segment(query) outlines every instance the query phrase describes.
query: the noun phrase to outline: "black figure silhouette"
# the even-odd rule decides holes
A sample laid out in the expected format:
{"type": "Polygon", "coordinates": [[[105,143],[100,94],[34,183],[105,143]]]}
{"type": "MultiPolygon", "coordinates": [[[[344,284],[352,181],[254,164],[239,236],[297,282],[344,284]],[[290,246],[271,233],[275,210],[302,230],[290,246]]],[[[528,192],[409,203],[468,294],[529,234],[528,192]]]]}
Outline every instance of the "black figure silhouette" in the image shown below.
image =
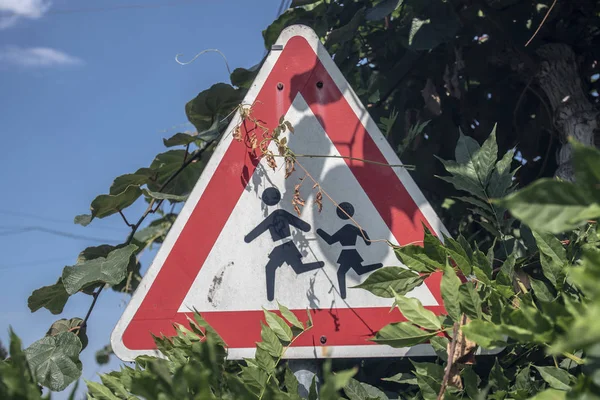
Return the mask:
{"type": "MultiPolygon", "coordinates": [[[[265,231],[269,231],[274,242],[289,239],[273,249],[269,255],[269,261],[266,266],[266,275],[267,297],[270,302],[274,299],[275,285],[275,274],[277,269],[286,263],[298,274],[324,267],[324,262],[320,262],[304,263],[301,261],[302,255],[296,246],[291,240],[290,225],[300,230],[306,232],[310,231],[312,226],[289,212],[282,209],[278,209],[269,214],[266,219],[262,222],[243,238],[246,243],[250,243],[265,231]]],[[[272,187],[264,190],[262,197],[262,201],[268,206],[273,206],[279,203],[281,199],[281,194],[278,189],[272,187]]]]}
{"type": "MultiPolygon", "coordinates": [[[[340,266],[337,273],[341,298],[346,298],[346,275],[350,268],[360,275],[373,271],[383,266],[381,263],[366,265],[362,265],[363,259],[355,248],[343,248],[337,261],[340,266]]],[[[327,244],[331,245],[338,242],[343,246],[355,246],[357,238],[362,238],[368,247],[371,243],[369,237],[366,231],[362,231],[356,226],[352,224],[346,224],[334,234],[330,235],[321,229],[317,229],[317,233],[327,244]]],[[[354,215],[354,207],[349,202],[344,202],[339,204],[336,212],[339,218],[346,220],[354,215]]]]}

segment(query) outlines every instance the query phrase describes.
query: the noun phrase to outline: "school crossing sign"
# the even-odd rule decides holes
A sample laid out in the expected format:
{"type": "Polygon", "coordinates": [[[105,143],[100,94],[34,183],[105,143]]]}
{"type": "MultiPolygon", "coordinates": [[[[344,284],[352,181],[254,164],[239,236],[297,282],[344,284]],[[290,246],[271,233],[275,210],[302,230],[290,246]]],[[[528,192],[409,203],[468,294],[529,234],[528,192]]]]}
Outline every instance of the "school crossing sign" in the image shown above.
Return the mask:
{"type": "MultiPolygon", "coordinates": [[[[227,343],[229,359],[254,356],[255,343],[259,342],[263,309],[278,310],[278,301],[304,320],[308,308],[313,320],[313,328],[298,338],[285,354],[287,358],[338,357],[372,357],[431,354],[429,344],[399,350],[368,341],[382,326],[404,319],[397,309],[390,312],[391,299],[377,297],[366,290],[353,288],[382,266],[402,266],[385,240],[400,245],[422,241],[424,224],[440,237],[445,228],[404,168],[392,167],[401,163],[313,31],[305,26],[295,25],[284,30],[260,70],[243,103],[252,105],[252,119],[271,129],[277,126],[282,116],[295,129],[282,134],[302,165],[288,177],[282,158],[275,169],[244,138],[251,136],[257,125],[237,116],[228,128],[150,267],[113,332],[111,343],[116,355],[127,362],[142,354],[157,354],[152,335],[174,335],[173,323],[185,324],[196,309],[227,343]],[[295,210],[295,198],[305,199],[305,205],[295,210]],[[312,179],[318,183],[327,196],[315,189],[312,179]]],[[[440,274],[436,273],[407,295],[419,299],[426,308],[438,314],[444,313],[440,291],[440,274]]]]}

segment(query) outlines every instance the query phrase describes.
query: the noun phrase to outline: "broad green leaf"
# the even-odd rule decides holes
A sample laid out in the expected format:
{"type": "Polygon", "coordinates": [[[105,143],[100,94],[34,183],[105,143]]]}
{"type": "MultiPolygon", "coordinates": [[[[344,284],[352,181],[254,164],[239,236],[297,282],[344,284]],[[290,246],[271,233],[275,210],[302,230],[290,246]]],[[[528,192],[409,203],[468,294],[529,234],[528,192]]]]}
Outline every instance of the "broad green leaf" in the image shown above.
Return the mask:
{"type": "Polygon", "coordinates": [[[293,312],[292,312],[286,307],[278,302],[279,311],[286,320],[294,326],[301,330],[305,329],[303,324],[300,321],[293,312]]]}
{"type": "Polygon", "coordinates": [[[357,32],[360,25],[364,23],[365,11],[364,7],[356,11],[354,15],[350,21],[346,24],[338,28],[331,31],[328,36],[326,45],[331,44],[329,43],[341,45],[348,41],[352,39],[357,32]]]}
{"type": "Polygon", "coordinates": [[[459,287],[459,300],[461,311],[468,316],[473,319],[482,319],[482,302],[477,290],[472,282],[467,282],[459,287]]]}
{"type": "Polygon", "coordinates": [[[490,279],[486,273],[480,268],[479,267],[474,265],[472,268],[473,273],[478,281],[484,284],[489,286],[492,284],[490,279]]]}
{"type": "Polygon", "coordinates": [[[56,315],[61,313],[63,310],[65,305],[69,298],[69,293],[66,291],[61,278],[59,278],[56,284],[39,288],[41,289],[34,290],[28,299],[28,306],[31,312],[34,312],[38,310],[42,307],[48,309],[51,313],[56,315]]]}
{"type": "Polygon", "coordinates": [[[442,326],[437,316],[432,311],[425,309],[419,300],[415,298],[411,298],[401,295],[396,294],[395,298],[395,302],[403,316],[415,325],[431,330],[440,330],[442,326]]]}
{"type": "Polygon", "coordinates": [[[118,213],[131,205],[141,196],[142,192],[139,186],[129,185],[124,191],[114,195],[110,194],[97,196],[92,202],[90,207],[93,218],[103,218],[118,213]]]}
{"type": "Polygon", "coordinates": [[[455,149],[455,159],[457,163],[462,164],[467,164],[470,162],[472,162],[474,154],[480,151],[481,148],[479,144],[475,139],[471,137],[466,135],[460,129],[459,135],[459,139],[457,142],[455,149]]]}
{"type": "Polygon", "coordinates": [[[5,353],[0,359],[0,397],[8,399],[42,399],[39,387],[33,376],[25,354],[22,349],[21,341],[9,326],[10,347],[10,359],[4,360],[5,353]]]}
{"type": "Polygon", "coordinates": [[[97,258],[104,257],[104,258],[108,256],[108,254],[116,248],[115,246],[105,244],[103,245],[95,246],[91,246],[84,249],[78,256],[77,261],[77,265],[97,258]]]}
{"type": "Polygon", "coordinates": [[[492,216],[494,215],[494,211],[491,204],[488,203],[478,199],[474,197],[470,197],[461,196],[457,197],[454,197],[454,198],[477,207],[492,216]]]}
{"type": "Polygon", "coordinates": [[[177,216],[176,214],[166,214],[164,217],[154,220],[146,227],[136,232],[134,236],[135,241],[139,242],[140,246],[149,246],[153,243],[162,243],[162,242],[172,226],[177,216]]]}
{"type": "Polygon", "coordinates": [[[534,231],[533,234],[540,253],[540,260],[544,274],[556,288],[559,282],[559,279],[564,275],[562,271],[563,266],[567,263],[566,251],[560,241],[551,234],[545,233],[538,233],[534,231]]]}
{"type": "Polygon", "coordinates": [[[508,194],[510,189],[513,184],[513,180],[514,172],[511,172],[510,168],[515,154],[515,149],[511,149],[497,162],[491,175],[487,190],[489,197],[493,199],[502,197],[508,194]]]}
{"type": "Polygon", "coordinates": [[[54,336],[47,336],[37,341],[25,350],[27,360],[38,382],[43,385],[54,391],[62,391],[70,384],[80,378],[82,367],[79,357],[82,346],[78,337],[73,332],[64,332],[54,336]]]}
{"type": "Polygon", "coordinates": [[[544,302],[551,302],[555,300],[556,294],[548,287],[544,281],[538,280],[534,278],[530,277],[529,280],[534,293],[536,296],[536,298],[544,302]]]}
{"type": "Polygon", "coordinates": [[[399,260],[410,269],[417,272],[426,273],[433,272],[439,269],[443,269],[443,264],[429,255],[423,247],[415,245],[409,245],[394,249],[395,250],[396,255],[399,260]]]}
{"type": "Polygon", "coordinates": [[[434,336],[429,341],[434,351],[439,358],[446,362],[448,358],[448,352],[447,354],[449,340],[445,337],[438,336],[434,336]]]}
{"type": "Polygon", "coordinates": [[[317,386],[316,379],[316,375],[314,375],[310,386],[308,396],[308,400],[318,400],[317,386]]]}
{"type": "Polygon", "coordinates": [[[269,352],[260,347],[256,347],[255,358],[257,365],[270,375],[274,372],[276,365],[274,358],[269,354],[269,352]]]}
{"type": "Polygon", "coordinates": [[[187,103],[185,107],[185,111],[188,119],[196,128],[198,132],[205,131],[213,125],[215,119],[218,115],[225,116],[229,114],[242,100],[244,94],[241,90],[233,88],[230,84],[218,83],[213,85],[208,89],[201,92],[192,100],[187,103]]]}
{"type": "Polygon", "coordinates": [[[354,287],[368,290],[376,296],[390,298],[394,297],[394,291],[399,294],[405,294],[422,284],[425,278],[407,269],[399,267],[385,267],[377,270],[370,274],[364,282],[354,287]]]}
{"type": "Polygon", "coordinates": [[[102,384],[84,379],[88,389],[88,395],[94,399],[109,400],[120,400],[120,398],[113,394],[109,388],[102,384]]]}
{"type": "Polygon", "coordinates": [[[581,188],[571,183],[546,178],[538,180],[526,187],[498,201],[500,205],[506,208],[517,218],[524,222],[535,231],[542,232],[560,233],[577,227],[587,220],[600,217],[600,204],[596,202],[591,202],[581,188]]]}
{"type": "Polygon", "coordinates": [[[567,391],[571,389],[570,382],[576,380],[573,376],[566,371],[560,368],[548,366],[545,367],[533,366],[537,369],[541,376],[552,388],[560,390],[565,390],[567,391]]]}
{"type": "Polygon", "coordinates": [[[60,319],[54,322],[49,329],[46,334],[48,336],[55,336],[63,332],[72,332],[76,334],[79,338],[82,344],[82,351],[87,346],[88,340],[85,327],[81,328],[81,324],[83,323],[83,319],[75,317],[77,318],[65,319],[60,319]]]}
{"type": "Polygon", "coordinates": [[[506,346],[502,332],[498,326],[490,322],[476,319],[461,327],[461,329],[467,338],[484,348],[491,349],[506,346]]]}
{"type": "Polygon", "coordinates": [[[159,200],[168,200],[173,203],[178,202],[183,202],[187,200],[188,196],[188,194],[184,195],[179,195],[157,192],[156,192],[146,189],[142,189],[142,191],[146,196],[159,200]]]}
{"type": "Polygon", "coordinates": [[[526,390],[527,392],[531,391],[533,387],[533,383],[531,377],[531,370],[530,365],[525,366],[527,367],[521,369],[517,374],[515,378],[515,388],[518,390],[526,390]]]}
{"type": "Polygon", "coordinates": [[[597,161],[600,160],[600,152],[598,149],[591,146],[586,146],[578,142],[572,138],[570,138],[569,142],[573,149],[573,161],[575,172],[575,178],[576,184],[582,187],[590,193],[590,198],[594,198],[596,202],[600,202],[600,163],[597,161]]]}
{"type": "Polygon", "coordinates": [[[440,389],[444,374],[444,369],[440,364],[415,362],[411,360],[411,362],[415,368],[415,375],[417,379],[417,383],[422,394],[425,399],[436,399],[440,389]]]}
{"type": "Polygon", "coordinates": [[[379,344],[386,344],[392,347],[400,348],[413,346],[424,342],[430,338],[436,335],[436,332],[428,332],[423,330],[409,322],[402,322],[398,323],[393,323],[385,326],[380,330],[377,333],[371,340],[379,344]]]}
{"type": "Polygon", "coordinates": [[[296,377],[289,367],[287,366],[286,365],[284,379],[284,383],[288,393],[292,394],[293,395],[298,395],[299,383],[296,377]]]}
{"type": "Polygon", "coordinates": [[[417,385],[417,380],[415,376],[411,374],[402,372],[404,373],[399,373],[393,376],[385,378],[382,378],[382,380],[387,381],[394,382],[402,384],[417,385]]]}
{"type": "Polygon", "coordinates": [[[550,388],[552,389],[547,389],[538,393],[533,397],[530,398],[530,400],[563,400],[567,398],[567,394],[565,391],[561,390],[554,389],[550,388]]]}
{"type": "Polygon", "coordinates": [[[453,268],[447,267],[444,272],[442,277],[440,286],[442,298],[444,302],[444,306],[449,315],[455,322],[460,321],[462,313],[460,307],[459,290],[461,283],[453,268]]]}
{"type": "Polygon", "coordinates": [[[104,282],[112,285],[116,285],[125,279],[127,275],[127,269],[132,255],[137,247],[134,245],[129,245],[122,248],[114,250],[105,258],[101,257],[72,266],[68,266],[64,268],[62,278],[67,293],[74,294],[85,287],[92,284],[104,282]]]}
{"type": "Polygon", "coordinates": [[[185,146],[195,142],[198,138],[197,134],[181,133],[177,133],[167,139],[163,139],[163,143],[166,147],[185,146]]]}
{"type": "Polygon", "coordinates": [[[274,357],[280,357],[283,352],[283,346],[277,336],[272,329],[265,325],[261,322],[261,334],[262,342],[258,343],[258,347],[262,348],[267,351],[274,357]]]}
{"type": "Polygon", "coordinates": [[[403,4],[404,0],[384,0],[366,11],[365,18],[368,21],[375,21],[380,20],[386,17],[403,4]]]}
{"type": "Polygon", "coordinates": [[[377,388],[368,384],[361,382],[351,378],[348,383],[344,386],[343,390],[349,400],[388,400],[387,396],[384,392],[377,388]]]}
{"type": "Polygon", "coordinates": [[[140,168],[134,173],[122,175],[114,179],[109,191],[109,195],[117,195],[127,190],[131,186],[135,186],[139,187],[147,183],[154,178],[155,173],[151,169],[147,168],[140,168]]]}
{"type": "Polygon", "coordinates": [[[255,366],[242,366],[240,376],[243,381],[247,387],[257,395],[261,393],[263,389],[266,385],[268,374],[263,370],[255,366]]]}
{"type": "Polygon", "coordinates": [[[460,243],[452,238],[444,235],[445,250],[450,258],[452,259],[463,273],[466,276],[470,275],[472,269],[471,264],[470,257],[460,243]]]}
{"type": "Polygon", "coordinates": [[[495,166],[497,159],[498,148],[496,141],[496,125],[494,125],[491,133],[485,141],[478,152],[473,155],[472,160],[480,181],[481,181],[485,187],[489,183],[490,176],[495,166]]]}
{"type": "Polygon", "coordinates": [[[92,222],[93,218],[94,217],[90,214],[81,214],[74,217],[74,223],[77,224],[84,226],[84,227],[88,225],[92,222]]]}
{"type": "Polygon", "coordinates": [[[284,341],[289,342],[293,339],[293,334],[291,329],[289,325],[280,317],[274,313],[267,310],[263,309],[266,321],[268,325],[279,338],[284,341]]]}
{"type": "Polygon", "coordinates": [[[180,171],[185,159],[188,160],[194,156],[186,152],[186,150],[171,150],[157,155],[152,162],[150,167],[155,173],[155,179],[147,183],[147,187],[150,191],[181,196],[189,195],[192,190],[211,155],[214,150],[214,146],[212,144],[208,149],[204,150],[200,160],[193,162],[180,171]],[[172,178],[177,171],[177,176],[172,178]]]}
{"type": "Polygon", "coordinates": [[[260,64],[258,64],[248,69],[242,68],[238,68],[234,69],[230,76],[231,84],[238,87],[248,89],[252,84],[259,70],[260,64]]]}
{"type": "Polygon", "coordinates": [[[506,377],[502,368],[498,361],[496,357],[494,365],[491,370],[488,378],[489,382],[495,390],[500,390],[507,391],[509,386],[509,381],[506,377]]]}
{"type": "Polygon", "coordinates": [[[487,197],[483,187],[477,178],[477,176],[471,164],[467,165],[457,163],[453,161],[447,161],[437,157],[436,158],[442,162],[447,172],[451,173],[452,177],[444,176],[435,176],[453,185],[456,189],[465,191],[487,202],[487,197]]]}
{"type": "Polygon", "coordinates": [[[479,392],[479,385],[481,381],[479,377],[475,372],[472,367],[468,367],[463,370],[461,374],[463,378],[464,389],[467,395],[472,399],[476,399],[479,392]]]}

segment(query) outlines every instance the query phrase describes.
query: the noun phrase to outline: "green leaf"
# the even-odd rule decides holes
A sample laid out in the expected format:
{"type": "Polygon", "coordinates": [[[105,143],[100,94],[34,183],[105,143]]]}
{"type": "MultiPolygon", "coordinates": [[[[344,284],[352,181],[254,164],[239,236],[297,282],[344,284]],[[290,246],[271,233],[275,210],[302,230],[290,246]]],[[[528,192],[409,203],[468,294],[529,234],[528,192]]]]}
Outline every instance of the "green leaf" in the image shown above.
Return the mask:
{"type": "Polygon", "coordinates": [[[577,184],[582,187],[590,193],[590,198],[594,198],[596,202],[600,202],[600,163],[597,161],[600,160],[600,152],[597,148],[590,146],[586,146],[578,142],[572,138],[570,138],[569,142],[573,150],[573,161],[575,172],[575,180],[577,184]]]}
{"type": "Polygon", "coordinates": [[[463,313],[473,319],[482,319],[482,302],[477,290],[472,282],[468,282],[459,286],[459,297],[460,307],[463,313]]]}
{"type": "Polygon", "coordinates": [[[32,376],[32,372],[22,349],[21,341],[11,328],[9,328],[10,344],[10,359],[4,360],[4,356],[0,358],[0,397],[8,399],[41,399],[41,391],[38,385],[32,376]]]}
{"type": "Polygon", "coordinates": [[[257,394],[261,393],[263,389],[266,385],[268,374],[263,370],[257,367],[251,366],[246,367],[242,366],[240,375],[243,381],[248,388],[252,391],[257,394]]]}
{"type": "Polygon", "coordinates": [[[448,358],[447,350],[449,341],[446,337],[434,336],[429,341],[434,351],[439,358],[446,362],[448,358]]]}
{"type": "Polygon", "coordinates": [[[48,336],[55,336],[63,332],[72,332],[76,334],[79,338],[82,344],[82,351],[87,346],[88,340],[85,327],[81,328],[83,322],[82,318],[77,318],[65,319],[60,319],[54,322],[49,329],[46,334],[48,336]]]}
{"type": "Polygon", "coordinates": [[[502,197],[508,194],[510,189],[513,184],[513,180],[514,172],[511,172],[510,168],[515,154],[515,149],[511,149],[497,162],[491,175],[487,190],[489,197],[493,199],[502,197]]]}
{"type": "Polygon", "coordinates": [[[154,173],[151,169],[147,168],[140,168],[134,173],[122,175],[114,179],[109,191],[109,195],[117,195],[126,191],[128,187],[133,186],[139,187],[143,185],[148,183],[154,177],[154,173]]]}
{"type": "Polygon", "coordinates": [[[294,326],[301,330],[305,330],[304,326],[296,316],[293,312],[292,312],[286,307],[278,302],[279,311],[286,320],[294,326]]]}
{"type": "Polygon", "coordinates": [[[567,398],[566,392],[561,390],[552,389],[548,389],[538,393],[533,397],[530,398],[530,400],[563,400],[567,398]]]}
{"type": "Polygon", "coordinates": [[[142,191],[145,195],[158,200],[168,200],[172,202],[173,203],[186,201],[188,197],[188,195],[177,195],[165,193],[158,192],[154,192],[147,189],[142,189],[142,191]]]}
{"type": "Polygon", "coordinates": [[[387,381],[398,383],[400,384],[417,385],[417,380],[415,376],[411,374],[407,373],[399,373],[391,377],[383,378],[382,379],[382,380],[387,381]]]}
{"type": "Polygon", "coordinates": [[[365,18],[368,21],[377,21],[382,19],[386,17],[403,4],[404,0],[384,0],[366,11],[365,18]]]}
{"type": "Polygon", "coordinates": [[[69,298],[69,293],[66,291],[61,278],[59,278],[56,284],[39,288],[41,289],[34,290],[28,299],[28,306],[31,312],[34,312],[43,307],[49,310],[52,314],[56,315],[62,313],[65,305],[69,298]]]}
{"type": "Polygon", "coordinates": [[[444,306],[449,315],[455,322],[460,321],[462,312],[461,313],[460,307],[459,290],[461,283],[453,268],[447,267],[444,271],[441,281],[441,285],[440,286],[442,298],[444,302],[444,306]]]}
{"type": "Polygon", "coordinates": [[[520,190],[496,202],[511,211],[512,215],[529,225],[534,231],[543,232],[558,233],[573,229],[580,225],[587,220],[600,217],[600,204],[589,201],[583,189],[571,183],[559,181],[552,179],[541,179],[520,190]]]}
{"type": "Polygon", "coordinates": [[[75,216],[74,221],[75,224],[78,224],[84,226],[84,227],[88,225],[92,222],[93,218],[94,217],[90,214],[82,214],[75,216]]]}
{"type": "Polygon", "coordinates": [[[163,139],[163,143],[165,147],[186,146],[198,140],[198,136],[196,134],[180,133],[176,133],[176,134],[167,139],[163,139]]]}
{"type": "Polygon", "coordinates": [[[377,388],[368,384],[361,382],[351,378],[343,389],[345,393],[349,400],[389,400],[386,394],[377,388]]]}
{"type": "Polygon", "coordinates": [[[464,389],[470,399],[476,399],[479,393],[479,389],[478,388],[481,381],[479,377],[475,372],[472,367],[466,367],[462,372],[463,381],[464,385],[464,389]]]}
{"type": "Polygon", "coordinates": [[[466,337],[470,340],[487,349],[492,349],[505,346],[506,344],[501,329],[493,323],[476,319],[461,327],[461,329],[466,337]]]}
{"type": "Polygon", "coordinates": [[[551,291],[544,281],[538,280],[534,278],[530,277],[529,280],[534,293],[536,296],[536,298],[544,302],[551,302],[555,300],[556,294],[551,291]]]}
{"type": "Polygon", "coordinates": [[[426,248],[416,245],[408,245],[395,249],[395,254],[400,261],[410,269],[417,272],[426,273],[433,272],[439,269],[443,269],[443,264],[439,261],[432,258],[425,249],[426,248]]]}
{"type": "Polygon", "coordinates": [[[420,391],[424,399],[430,400],[436,399],[440,389],[444,373],[444,369],[441,365],[430,363],[423,363],[415,362],[411,360],[411,362],[415,368],[415,373],[420,391]]]}
{"type": "Polygon", "coordinates": [[[416,287],[423,283],[425,276],[421,276],[407,269],[399,267],[385,267],[377,270],[370,274],[364,282],[354,287],[365,289],[377,296],[381,297],[390,298],[394,297],[394,292],[400,294],[404,294],[408,293],[416,287]]]}
{"type": "Polygon", "coordinates": [[[509,381],[504,374],[504,372],[498,361],[496,357],[494,365],[491,370],[489,376],[488,380],[492,387],[496,390],[500,390],[507,391],[509,386],[509,381]]]}
{"type": "Polygon", "coordinates": [[[436,332],[428,332],[423,330],[409,322],[402,322],[398,323],[394,323],[384,326],[371,340],[380,344],[385,344],[397,348],[413,346],[424,342],[436,335],[436,332]]]}
{"type": "Polygon", "coordinates": [[[316,375],[313,375],[312,381],[310,386],[308,396],[308,400],[318,400],[317,386],[316,383],[316,375]]]}
{"type": "Polygon", "coordinates": [[[139,186],[130,185],[122,192],[114,195],[110,194],[97,196],[92,202],[90,208],[91,209],[93,218],[103,218],[115,214],[131,205],[141,196],[142,192],[139,186]]]}
{"type": "Polygon", "coordinates": [[[533,234],[540,253],[540,260],[544,274],[556,288],[560,280],[564,275],[562,271],[563,266],[567,263],[566,251],[560,241],[551,234],[545,233],[538,233],[533,230],[533,234]]]}
{"type": "Polygon", "coordinates": [[[73,332],[64,332],[54,336],[47,336],[37,341],[25,350],[25,354],[28,362],[38,382],[43,385],[54,391],[62,391],[70,384],[81,377],[82,365],[78,358],[82,347],[80,340],[73,332]]]}
{"type": "Polygon", "coordinates": [[[411,298],[401,295],[396,294],[395,298],[395,302],[403,316],[415,325],[431,330],[440,330],[442,326],[437,316],[432,311],[425,309],[419,300],[415,298],[411,298]]]}
{"type": "Polygon", "coordinates": [[[171,150],[157,155],[152,162],[150,168],[155,172],[155,178],[147,183],[147,187],[150,191],[181,196],[185,196],[190,193],[198,180],[201,173],[214,150],[214,145],[212,145],[204,151],[200,160],[190,163],[182,170],[180,170],[185,160],[189,160],[192,156],[184,150],[171,150]],[[177,176],[172,178],[177,171],[177,176]]]}
{"type": "Polygon", "coordinates": [[[283,346],[279,340],[277,336],[272,329],[265,325],[261,322],[261,334],[262,342],[258,343],[257,346],[265,350],[274,357],[280,357],[283,352],[283,346]]]}
{"type": "Polygon", "coordinates": [[[563,390],[567,391],[571,389],[570,382],[575,380],[575,378],[565,370],[559,368],[547,366],[547,367],[534,366],[538,371],[543,379],[554,389],[563,390]]]}
{"type": "Polygon", "coordinates": [[[114,250],[105,258],[101,257],[72,266],[68,266],[64,268],[62,278],[66,292],[70,294],[74,294],[85,287],[97,283],[106,283],[112,285],[116,285],[125,279],[127,275],[127,268],[131,258],[137,246],[133,245],[129,245],[122,248],[114,250]]]}
{"type": "Polygon", "coordinates": [[[213,125],[214,121],[218,115],[226,116],[242,101],[244,93],[241,90],[233,88],[230,84],[218,83],[213,85],[208,89],[201,92],[192,100],[187,103],[185,107],[185,111],[188,119],[196,128],[198,132],[205,131],[213,125]]]}
{"type": "Polygon", "coordinates": [[[299,393],[298,388],[299,390],[299,383],[293,372],[292,372],[288,366],[286,366],[285,371],[284,379],[284,383],[288,393],[292,394],[293,395],[298,395],[299,393]]]}
{"type": "Polygon", "coordinates": [[[481,147],[480,150],[473,155],[472,161],[480,181],[485,186],[487,186],[492,172],[495,166],[497,159],[497,155],[498,149],[496,141],[496,125],[494,125],[491,133],[481,147]]]}
{"type": "Polygon", "coordinates": [[[529,393],[533,388],[533,383],[531,377],[531,370],[530,365],[525,366],[527,367],[521,369],[518,373],[515,378],[515,388],[518,390],[525,390],[529,393]]]}
{"type": "Polygon", "coordinates": [[[87,386],[88,390],[88,395],[95,399],[108,400],[120,400],[120,397],[115,396],[109,388],[102,384],[92,381],[84,380],[87,386]]]}
{"type": "Polygon", "coordinates": [[[260,68],[261,64],[255,65],[249,69],[241,68],[237,68],[232,72],[230,76],[231,84],[238,87],[248,89],[250,88],[260,68]]]}
{"type": "Polygon", "coordinates": [[[460,164],[453,161],[446,161],[436,156],[443,164],[446,171],[453,175],[451,177],[443,176],[436,176],[440,179],[452,184],[456,189],[465,191],[487,202],[487,197],[483,187],[478,180],[477,175],[472,164],[460,164]]]}
{"type": "Polygon", "coordinates": [[[274,372],[276,365],[275,361],[271,355],[267,351],[260,347],[256,348],[255,357],[256,362],[259,367],[269,374],[271,374],[274,372]]]}
{"type": "Polygon", "coordinates": [[[263,309],[266,321],[268,325],[279,338],[284,341],[289,342],[293,339],[293,334],[291,329],[289,325],[280,317],[274,313],[267,310],[263,309]]]}
{"type": "Polygon", "coordinates": [[[338,28],[331,31],[328,36],[327,41],[327,45],[332,44],[336,44],[341,45],[350,40],[351,40],[358,31],[359,26],[364,22],[365,11],[364,7],[356,12],[350,21],[346,24],[338,28]]]}

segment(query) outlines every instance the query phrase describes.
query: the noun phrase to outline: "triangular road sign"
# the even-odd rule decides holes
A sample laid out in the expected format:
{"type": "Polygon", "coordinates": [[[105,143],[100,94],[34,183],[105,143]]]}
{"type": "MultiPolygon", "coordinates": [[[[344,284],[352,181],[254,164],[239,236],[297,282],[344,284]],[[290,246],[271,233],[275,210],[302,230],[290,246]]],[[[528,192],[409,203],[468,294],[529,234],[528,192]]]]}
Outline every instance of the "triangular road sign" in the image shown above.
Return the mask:
{"type": "MultiPolygon", "coordinates": [[[[404,168],[390,167],[400,161],[313,31],[297,24],[284,30],[266,60],[243,102],[252,105],[252,116],[270,129],[277,126],[282,115],[291,123],[296,133],[286,133],[290,148],[298,155],[331,156],[327,157],[299,157],[295,172],[286,179],[282,158],[277,159],[279,167],[273,172],[263,157],[258,163],[255,150],[234,138],[233,131],[240,123],[239,117],[233,120],[113,332],[111,341],[114,352],[123,360],[132,360],[139,355],[156,353],[152,335],[173,335],[173,322],[185,324],[192,310],[197,309],[227,342],[229,359],[254,356],[255,342],[259,341],[263,308],[277,310],[277,301],[293,310],[303,321],[309,307],[315,325],[286,352],[286,358],[339,357],[371,357],[432,354],[430,345],[421,345],[408,349],[395,349],[368,341],[380,327],[403,318],[397,310],[390,312],[391,299],[378,298],[366,290],[349,288],[365,280],[370,272],[382,266],[401,265],[383,239],[402,245],[423,241],[423,222],[439,236],[445,228],[404,168]],[[298,217],[292,205],[295,188],[300,183],[299,194],[307,201],[298,217]],[[318,212],[315,202],[317,194],[310,177],[319,182],[324,192],[322,212],[318,212]],[[366,241],[348,217],[348,213],[365,230],[372,242],[366,241]],[[340,212],[331,200],[338,202],[346,212],[340,212]]],[[[410,294],[438,315],[443,313],[439,273],[431,276],[410,294]]],[[[253,123],[242,123],[242,137],[256,129],[253,123]]]]}

